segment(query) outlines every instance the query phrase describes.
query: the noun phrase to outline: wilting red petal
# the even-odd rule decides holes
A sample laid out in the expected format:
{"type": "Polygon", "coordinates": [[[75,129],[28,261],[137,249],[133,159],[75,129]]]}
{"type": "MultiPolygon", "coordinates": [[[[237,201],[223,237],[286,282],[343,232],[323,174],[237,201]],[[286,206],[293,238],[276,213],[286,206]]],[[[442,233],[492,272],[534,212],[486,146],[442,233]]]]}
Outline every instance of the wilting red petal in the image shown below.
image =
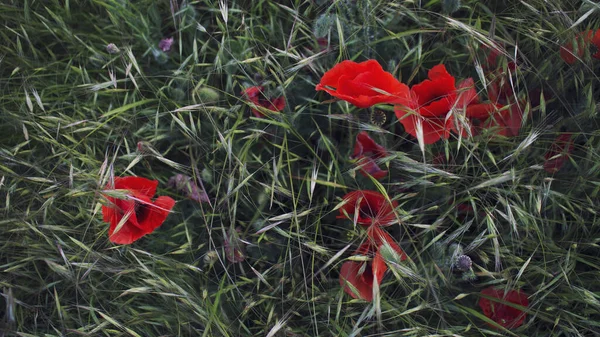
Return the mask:
{"type": "MultiPolygon", "coordinates": [[[[251,102],[255,105],[272,111],[279,112],[285,108],[285,98],[282,96],[270,99],[264,96],[264,88],[261,86],[252,86],[242,91],[242,95],[246,97],[247,100],[251,102]]],[[[264,114],[256,108],[251,108],[251,112],[258,118],[263,118],[264,114]]]]}
{"type": "Polygon", "coordinates": [[[262,93],[264,88],[261,86],[254,86],[247,88],[242,91],[242,95],[245,95],[249,100],[254,102],[254,98],[258,99],[262,93]]]}
{"type": "Polygon", "coordinates": [[[388,225],[396,221],[394,210],[398,205],[397,201],[391,201],[391,203],[381,194],[375,191],[363,190],[358,190],[346,194],[343,198],[345,202],[343,206],[340,209],[340,214],[337,218],[346,218],[346,213],[353,220],[356,211],[358,211],[357,218],[357,223],[365,226],[376,225],[388,225]]]}
{"type": "Polygon", "coordinates": [[[479,103],[479,98],[472,78],[467,78],[460,83],[457,88],[458,96],[456,103],[457,108],[462,108],[466,107],[470,105],[479,103]]]}
{"type": "Polygon", "coordinates": [[[361,275],[359,273],[365,262],[353,261],[347,261],[342,264],[340,272],[340,284],[345,292],[354,298],[359,299],[359,298],[368,301],[372,301],[373,297],[372,289],[373,287],[373,277],[371,268],[366,267],[361,275]]]}
{"type": "Polygon", "coordinates": [[[523,112],[519,104],[515,103],[508,108],[503,109],[486,120],[482,128],[493,130],[496,135],[500,135],[506,137],[518,136],[519,131],[522,124],[523,112]]]}
{"type": "Polygon", "coordinates": [[[354,255],[374,256],[370,262],[347,261],[342,266],[340,273],[340,284],[346,293],[350,294],[354,298],[361,298],[367,301],[371,301],[373,297],[373,285],[375,281],[380,285],[388,268],[380,249],[385,245],[391,247],[399,256],[401,261],[406,260],[406,255],[389,234],[378,226],[372,226],[367,229],[368,240],[362,243],[358,249],[354,252],[354,255]]]}
{"type": "Polygon", "coordinates": [[[371,263],[373,277],[373,281],[374,283],[376,279],[377,280],[377,284],[381,284],[381,282],[388,268],[382,255],[379,250],[376,253],[376,254],[371,263]]]}
{"type": "Polygon", "coordinates": [[[357,136],[356,142],[353,154],[353,157],[355,157],[367,154],[377,159],[387,156],[387,152],[385,148],[377,143],[370,137],[366,131],[361,131],[357,136]]]}
{"type": "Polygon", "coordinates": [[[361,173],[366,176],[370,175],[377,179],[381,179],[387,175],[387,171],[383,170],[376,164],[375,160],[387,156],[387,151],[382,146],[378,144],[368,135],[366,131],[362,131],[357,136],[357,137],[353,153],[350,159],[358,159],[357,164],[361,169],[361,173]]]}
{"type": "Polygon", "coordinates": [[[375,60],[369,60],[364,62],[358,63],[351,61],[343,61],[324,74],[320,82],[316,87],[317,91],[323,90],[333,96],[346,101],[360,108],[366,108],[376,104],[385,103],[396,104],[405,104],[409,95],[409,90],[407,86],[396,79],[392,74],[385,72],[379,63],[375,60]]]}
{"type": "Polygon", "coordinates": [[[574,147],[574,143],[572,139],[572,133],[565,133],[558,136],[545,155],[545,161],[543,166],[544,170],[550,173],[555,173],[559,171],[564,165],[568,159],[574,147]]]}
{"type": "Polygon", "coordinates": [[[524,102],[519,103],[515,103],[511,104],[509,108],[504,110],[500,112],[501,117],[506,128],[507,128],[507,132],[509,136],[518,136],[522,124],[524,112],[522,106],[524,102]]]}
{"type": "Polygon", "coordinates": [[[379,250],[384,245],[386,245],[393,249],[398,255],[401,261],[407,260],[407,256],[405,253],[392,237],[384,230],[380,227],[376,226],[370,226],[367,230],[368,237],[372,244],[379,250]]]}
{"type": "Polygon", "coordinates": [[[388,170],[382,170],[377,164],[374,160],[368,157],[360,156],[357,161],[357,165],[360,169],[361,174],[365,176],[371,176],[376,179],[381,179],[387,176],[388,170]]]}
{"type": "Polygon", "coordinates": [[[281,97],[274,98],[271,103],[271,108],[268,109],[275,111],[280,111],[284,109],[286,104],[285,99],[283,96],[279,96],[281,97]]]}
{"type": "MultiPolygon", "coordinates": [[[[482,310],[484,315],[505,328],[516,328],[522,325],[526,317],[526,313],[521,310],[510,305],[501,303],[492,299],[481,297],[479,301],[479,305],[482,310]]],[[[489,297],[498,299],[506,302],[525,307],[529,305],[527,295],[518,290],[510,290],[505,294],[503,290],[490,287],[481,291],[481,294],[489,297]]]]}
{"type": "MultiPolygon", "coordinates": [[[[197,185],[192,177],[181,174],[177,174],[168,180],[168,187],[173,188],[175,191],[188,198],[196,201],[200,203],[206,202],[210,203],[209,197],[204,189],[197,185]]],[[[202,187],[202,183],[198,177],[198,179],[202,187]]]]}
{"type": "Polygon", "coordinates": [[[235,230],[229,230],[227,234],[224,239],[224,246],[226,258],[233,263],[238,263],[242,261],[246,258],[245,251],[245,247],[244,243],[240,240],[239,233],[240,229],[236,228],[235,230]]]}

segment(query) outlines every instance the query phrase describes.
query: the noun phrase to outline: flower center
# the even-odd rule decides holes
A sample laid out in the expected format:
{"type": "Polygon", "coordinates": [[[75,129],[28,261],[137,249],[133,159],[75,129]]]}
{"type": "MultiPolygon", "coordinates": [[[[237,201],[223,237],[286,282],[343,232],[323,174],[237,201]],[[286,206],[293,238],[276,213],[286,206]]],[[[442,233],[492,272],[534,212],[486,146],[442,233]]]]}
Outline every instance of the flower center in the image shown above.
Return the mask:
{"type": "Polygon", "coordinates": [[[149,209],[147,204],[136,201],[135,200],[134,206],[134,210],[138,223],[142,223],[147,217],[149,213],[149,209]]]}
{"type": "Polygon", "coordinates": [[[369,203],[367,202],[362,202],[359,208],[359,215],[363,218],[374,218],[378,215],[375,209],[371,207],[369,203]]]}

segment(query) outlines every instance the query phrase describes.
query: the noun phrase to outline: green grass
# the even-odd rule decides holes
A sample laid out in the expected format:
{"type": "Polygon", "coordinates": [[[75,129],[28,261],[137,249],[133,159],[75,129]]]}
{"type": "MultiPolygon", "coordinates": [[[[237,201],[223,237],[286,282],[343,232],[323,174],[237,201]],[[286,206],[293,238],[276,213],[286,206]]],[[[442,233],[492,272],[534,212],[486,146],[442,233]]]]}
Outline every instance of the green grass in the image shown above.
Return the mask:
{"type": "Polygon", "coordinates": [[[592,1],[463,1],[458,12],[444,12],[450,1],[288,1],[8,0],[0,3],[0,336],[483,336],[594,336],[600,331],[600,231],[599,212],[600,168],[598,109],[600,60],[591,59],[589,50],[575,65],[568,65],[559,58],[559,46],[580,31],[600,28],[600,7],[592,1]],[[420,148],[415,139],[408,137],[390,109],[382,126],[370,124],[370,113],[313,90],[323,74],[339,61],[374,58],[404,83],[419,83],[431,67],[441,62],[459,79],[473,77],[482,96],[487,96],[482,67],[487,57],[481,45],[496,41],[520,67],[513,84],[516,93],[533,101],[537,88],[545,92],[545,103],[529,109],[530,116],[517,137],[452,139],[420,148]],[[339,286],[339,268],[365,237],[364,230],[336,217],[341,197],[350,190],[380,188],[401,204],[397,211],[400,222],[388,230],[410,257],[405,263],[391,264],[377,299],[370,303],[351,299],[339,286]],[[126,247],[110,244],[99,206],[106,201],[100,193],[111,177],[134,175],[160,180],[159,194],[173,196],[178,202],[166,222],[153,233],[126,247]],[[512,331],[493,329],[477,305],[480,290],[492,284],[530,294],[525,325],[512,331]],[[390,174],[378,184],[360,175],[349,159],[357,132],[363,129],[393,154],[384,160],[390,174]],[[283,112],[255,119],[240,94],[245,87],[261,83],[275,94],[283,93],[288,104],[283,112]],[[576,144],[570,161],[554,176],[543,171],[544,155],[557,134],[573,132],[576,144]],[[212,203],[187,200],[166,187],[168,178],[180,173],[201,179],[212,203]],[[473,259],[475,278],[467,280],[447,267],[457,243],[473,259]],[[248,256],[237,265],[225,259],[224,238],[238,227],[248,256]],[[174,36],[174,47],[166,54],[156,48],[164,36],[174,36]],[[431,165],[431,159],[441,152],[453,161],[440,167],[431,165]],[[459,214],[458,204],[471,204],[473,213],[459,214]],[[316,38],[325,36],[330,46],[321,51],[316,38]],[[105,47],[113,42],[121,51],[109,55],[105,47]]]}

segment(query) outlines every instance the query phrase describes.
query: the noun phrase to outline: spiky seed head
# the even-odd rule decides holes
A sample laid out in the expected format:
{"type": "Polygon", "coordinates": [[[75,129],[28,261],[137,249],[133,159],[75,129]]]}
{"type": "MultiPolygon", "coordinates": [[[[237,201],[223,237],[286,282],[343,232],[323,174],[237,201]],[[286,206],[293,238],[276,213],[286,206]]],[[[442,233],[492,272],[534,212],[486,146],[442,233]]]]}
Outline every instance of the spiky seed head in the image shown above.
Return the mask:
{"type": "Polygon", "coordinates": [[[462,255],[457,258],[456,265],[457,268],[462,271],[467,271],[471,269],[472,265],[472,261],[470,257],[466,255],[462,255]]]}

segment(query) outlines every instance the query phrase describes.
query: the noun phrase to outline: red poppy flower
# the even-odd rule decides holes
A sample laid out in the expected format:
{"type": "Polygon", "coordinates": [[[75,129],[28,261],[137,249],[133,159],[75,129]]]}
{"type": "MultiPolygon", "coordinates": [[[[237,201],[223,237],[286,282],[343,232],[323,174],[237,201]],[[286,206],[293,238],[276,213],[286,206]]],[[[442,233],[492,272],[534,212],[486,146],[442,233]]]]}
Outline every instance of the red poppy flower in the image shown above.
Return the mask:
{"type": "Polygon", "coordinates": [[[558,136],[545,155],[545,161],[543,166],[544,170],[550,173],[555,173],[559,171],[564,165],[568,159],[574,147],[574,141],[570,138],[572,138],[572,133],[566,133],[558,136]]]}
{"type": "Polygon", "coordinates": [[[501,303],[500,301],[502,301],[521,306],[526,307],[529,305],[527,295],[518,290],[511,290],[506,293],[503,290],[490,287],[481,291],[481,294],[492,298],[492,299],[481,297],[479,301],[479,304],[485,316],[489,318],[505,328],[516,328],[522,325],[526,317],[526,313],[522,311],[522,310],[508,304],[501,303]],[[501,300],[499,301],[494,300],[494,298],[501,300]]]}
{"type": "Polygon", "coordinates": [[[387,151],[382,146],[378,144],[368,135],[366,131],[362,131],[357,136],[353,154],[349,159],[358,159],[356,164],[360,167],[361,173],[365,176],[372,176],[376,179],[381,179],[387,175],[388,171],[380,169],[375,160],[385,157],[388,155],[387,151]]]}
{"type": "MultiPolygon", "coordinates": [[[[265,89],[261,86],[252,86],[242,91],[242,95],[243,95],[251,102],[255,105],[272,111],[278,112],[284,109],[286,104],[285,99],[283,96],[278,97],[269,99],[265,96],[263,90],[265,89]]],[[[263,118],[264,114],[256,108],[251,108],[252,113],[258,118],[263,118]]]]}
{"type": "Polygon", "coordinates": [[[397,201],[388,201],[385,196],[377,192],[368,190],[359,190],[348,193],[343,197],[344,203],[340,210],[340,215],[336,218],[347,218],[347,216],[353,219],[356,217],[356,223],[366,226],[382,226],[389,225],[396,221],[394,210],[398,205],[397,201]]]}
{"type": "Polygon", "coordinates": [[[130,244],[147,234],[152,233],[156,228],[160,227],[167,217],[175,202],[172,198],[165,196],[157,197],[154,202],[150,200],[156,192],[158,181],[139,177],[118,177],[114,179],[114,187],[107,186],[106,189],[127,190],[127,198],[121,199],[110,197],[107,198],[111,205],[102,206],[103,220],[110,223],[109,232],[109,240],[114,243],[119,244],[130,244]],[[117,231],[117,226],[122,223],[122,225],[117,231]]]}
{"type": "Polygon", "coordinates": [[[370,60],[359,63],[347,60],[336,65],[330,70],[325,73],[320,82],[316,87],[317,91],[323,90],[333,96],[346,101],[360,108],[366,108],[376,104],[385,103],[393,104],[396,103],[404,104],[407,100],[409,95],[409,90],[407,86],[396,79],[392,74],[385,72],[380,64],[375,60],[370,60]]]}
{"type": "Polygon", "coordinates": [[[405,131],[415,137],[418,135],[419,124],[422,127],[423,139],[424,144],[430,144],[434,143],[442,138],[448,139],[453,122],[453,116],[447,113],[456,105],[464,106],[477,99],[477,95],[473,88],[467,88],[472,84],[472,80],[463,82],[465,83],[458,87],[465,90],[460,95],[455,85],[455,78],[450,75],[442,63],[429,70],[428,75],[429,78],[411,87],[411,100],[405,105],[396,105],[395,112],[397,117],[404,127],[405,131]]]}
{"type": "Polygon", "coordinates": [[[373,226],[368,229],[368,241],[364,242],[354,253],[354,255],[364,255],[373,258],[369,261],[347,261],[343,263],[340,272],[340,285],[343,287],[344,291],[354,298],[368,301],[372,301],[373,297],[373,285],[375,281],[380,284],[387,270],[387,266],[380,250],[382,246],[387,245],[393,249],[398,255],[401,261],[406,260],[407,256],[389,234],[379,227],[373,226]]]}
{"type": "Polygon", "coordinates": [[[584,54],[585,48],[589,48],[590,42],[594,49],[590,52],[593,58],[600,59],[600,28],[594,32],[593,30],[588,30],[580,33],[576,35],[575,39],[577,43],[577,52],[575,53],[572,42],[567,43],[560,48],[560,56],[566,63],[571,64],[575,63],[576,60],[581,58],[584,54]]]}

